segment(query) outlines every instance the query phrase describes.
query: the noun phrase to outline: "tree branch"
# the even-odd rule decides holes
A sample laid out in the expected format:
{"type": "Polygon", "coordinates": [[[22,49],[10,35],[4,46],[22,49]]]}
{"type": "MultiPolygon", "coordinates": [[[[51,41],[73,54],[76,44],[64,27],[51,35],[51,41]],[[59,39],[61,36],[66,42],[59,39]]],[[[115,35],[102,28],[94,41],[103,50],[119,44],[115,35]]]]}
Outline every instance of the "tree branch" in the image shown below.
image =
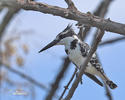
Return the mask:
{"type": "Polygon", "coordinates": [[[122,35],[125,35],[125,24],[123,24],[116,22],[112,21],[109,19],[105,19],[89,14],[90,15],[83,13],[81,13],[81,12],[77,10],[78,11],[73,11],[68,9],[55,6],[53,6],[46,4],[35,2],[31,2],[27,3],[18,1],[16,2],[11,2],[13,1],[9,2],[3,1],[0,4],[1,6],[16,7],[22,8],[26,10],[30,10],[37,11],[47,14],[50,14],[62,17],[68,19],[74,20],[79,22],[85,24],[95,27],[99,28],[100,29],[112,32],[118,33],[122,35]]]}
{"type": "Polygon", "coordinates": [[[4,18],[3,19],[1,24],[0,25],[0,38],[2,38],[3,33],[7,27],[7,26],[13,17],[19,10],[20,9],[16,9],[10,8],[12,9],[8,9],[8,11],[4,18]]]}
{"type": "MultiPolygon", "coordinates": [[[[95,13],[95,15],[101,16],[100,17],[104,18],[105,15],[106,15],[107,12],[108,12],[108,8],[109,8],[109,6],[111,3],[112,0],[103,0],[100,5],[100,6],[99,5],[97,9],[98,9],[97,12],[95,13]]],[[[105,85],[105,91],[106,91],[106,94],[109,94],[109,95],[106,95],[108,97],[109,100],[112,100],[111,98],[112,98],[112,95],[110,95],[111,94],[108,87],[107,87],[107,85],[105,84],[104,80],[103,83],[105,85]]],[[[98,30],[96,31],[93,39],[93,42],[98,33],[98,30]]],[[[97,56],[98,60],[99,60],[98,56],[97,56]]],[[[96,55],[98,54],[96,53],[96,55]]],[[[100,61],[99,61],[100,62],[100,61]]]]}
{"type": "Polygon", "coordinates": [[[64,95],[70,84],[74,78],[76,74],[77,70],[77,68],[75,68],[75,70],[73,74],[68,83],[64,88],[65,88],[60,97],[59,100],[62,100],[62,98],[64,95]]]}
{"type": "MultiPolygon", "coordinates": [[[[102,17],[103,18],[106,14],[108,11],[109,5],[110,5],[112,0],[102,0],[102,1],[94,12],[93,14],[96,16],[102,17]]],[[[79,32],[80,37],[81,37],[82,42],[86,36],[87,34],[88,36],[89,31],[90,33],[91,27],[86,25],[87,26],[82,27],[84,26],[80,27],[80,31],[81,30],[84,32],[79,32]]]]}
{"type": "Polygon", "coordinates": [[[104,17],[108,11],[110,5],[113,0],[103,0],[97,8],[97,9],[94,13],[95,16],[98,16],[104,18],[104,17]]]}
{"type": "Polygon", "coordinates": [[[39,87],[40,88],[48,91],[48,88],[43,84],[38,82],[31,77],[21,72],[16,70],[9,66],[4,64],[5,65],[1,64],[0,63],[0,67],[3,67],[10,71],[11,72],[16,74],[17,75],[18,75],[23,78],[27,80],[33,84],[39,87]],[[2,66],[2,65],[3,65],[4,66],[2,66]]]}
{"type": "Polygon", "coordinates": [[[107,96],[109,100],[113,100],[112,97],[112,95],[106,83],[103,81],[105,87],[106,95],[107,96]]]}
{"type": "Polygon", "coordinates": [[[54,95],[59,86],[59,84],[61,80],[64,76],[64,74],[68,68],[68,67],[70,63],[69,58],[66,57],[64,61],[64,66],[63,64],[62,68],[56,78],[56,79],[52,85],[50,92],[48,92],[48,94],[45,99],[46,100],[52,100],[52,98],[54,95]]]}
{"type": "Polygon", "coordinates": [[[125,40],[125,37],[119,37],[112,39],[103,41],[103,42],[99,44],[99,46],[103,46],[107,45],[118,42],[124,40],[125,40]]]}

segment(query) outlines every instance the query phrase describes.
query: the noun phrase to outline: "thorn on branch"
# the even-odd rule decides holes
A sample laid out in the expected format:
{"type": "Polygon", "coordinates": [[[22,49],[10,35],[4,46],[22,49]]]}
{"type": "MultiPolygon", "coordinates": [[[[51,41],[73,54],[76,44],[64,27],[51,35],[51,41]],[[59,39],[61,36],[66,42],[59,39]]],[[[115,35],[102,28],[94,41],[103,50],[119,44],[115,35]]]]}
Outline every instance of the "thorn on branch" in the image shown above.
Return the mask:
{"type": "Polygon", "coordinates": [[[66,89],[69,89],[67,85],[63,87],[66,89]]]}
{"type": "Polygon", "coordinates": [[[77,9],[72,1],[73,0],[65,0],[65,1],[67,4],[68,5],[68,9],[76,11],[75,10],[77,11],[77,9]]]}
{"type": "Polygon", "coordinates": [[[106,19],[110,22],[111,22],[111,19],[110,18],[106,19]]]}

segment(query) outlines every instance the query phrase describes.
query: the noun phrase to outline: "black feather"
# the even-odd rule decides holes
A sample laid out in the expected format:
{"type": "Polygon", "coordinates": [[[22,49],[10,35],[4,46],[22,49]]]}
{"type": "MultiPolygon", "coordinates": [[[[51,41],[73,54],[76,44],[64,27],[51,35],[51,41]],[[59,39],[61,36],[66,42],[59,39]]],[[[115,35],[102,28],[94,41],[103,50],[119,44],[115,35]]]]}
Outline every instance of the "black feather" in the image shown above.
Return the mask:
{"type": "Polygon", "coordinates": [[[84,74],[86,75],[90,78],[95,82],[101,86],[103,86],[103,84],[99,79],[98,81],[97,77],[91,74],[87,73],[84,74]]]}

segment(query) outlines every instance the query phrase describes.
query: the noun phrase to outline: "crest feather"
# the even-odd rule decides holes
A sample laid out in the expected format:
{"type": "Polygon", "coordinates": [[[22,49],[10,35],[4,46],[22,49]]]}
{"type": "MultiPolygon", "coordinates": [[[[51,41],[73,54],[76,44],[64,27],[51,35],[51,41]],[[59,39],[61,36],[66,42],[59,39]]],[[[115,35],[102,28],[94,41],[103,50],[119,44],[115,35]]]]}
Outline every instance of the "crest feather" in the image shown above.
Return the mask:
{"type": "Polygon", "coordinates": [[[65,32],[68,30],[74,30],[72,28],[72,24],[68,24],[68,26],[62,31],[65,32]]]}

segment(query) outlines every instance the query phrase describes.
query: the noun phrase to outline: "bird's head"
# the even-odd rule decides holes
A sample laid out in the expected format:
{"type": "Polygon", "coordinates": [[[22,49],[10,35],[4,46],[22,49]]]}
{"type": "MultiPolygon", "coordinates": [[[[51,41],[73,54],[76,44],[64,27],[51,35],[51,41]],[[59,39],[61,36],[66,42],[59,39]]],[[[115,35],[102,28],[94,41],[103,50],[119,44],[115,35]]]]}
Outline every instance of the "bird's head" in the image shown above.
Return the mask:
{"type": "Polygon", "coordinates": [[[68,25],[63,31],[59,33],[53,41],[40,50],[39,53],[45,50],[46,50],[51,47],[55,45],[65,45],[68,40],[72,39],[75,34],[74,30],[72,29],[72,25],[68,25]]]}

